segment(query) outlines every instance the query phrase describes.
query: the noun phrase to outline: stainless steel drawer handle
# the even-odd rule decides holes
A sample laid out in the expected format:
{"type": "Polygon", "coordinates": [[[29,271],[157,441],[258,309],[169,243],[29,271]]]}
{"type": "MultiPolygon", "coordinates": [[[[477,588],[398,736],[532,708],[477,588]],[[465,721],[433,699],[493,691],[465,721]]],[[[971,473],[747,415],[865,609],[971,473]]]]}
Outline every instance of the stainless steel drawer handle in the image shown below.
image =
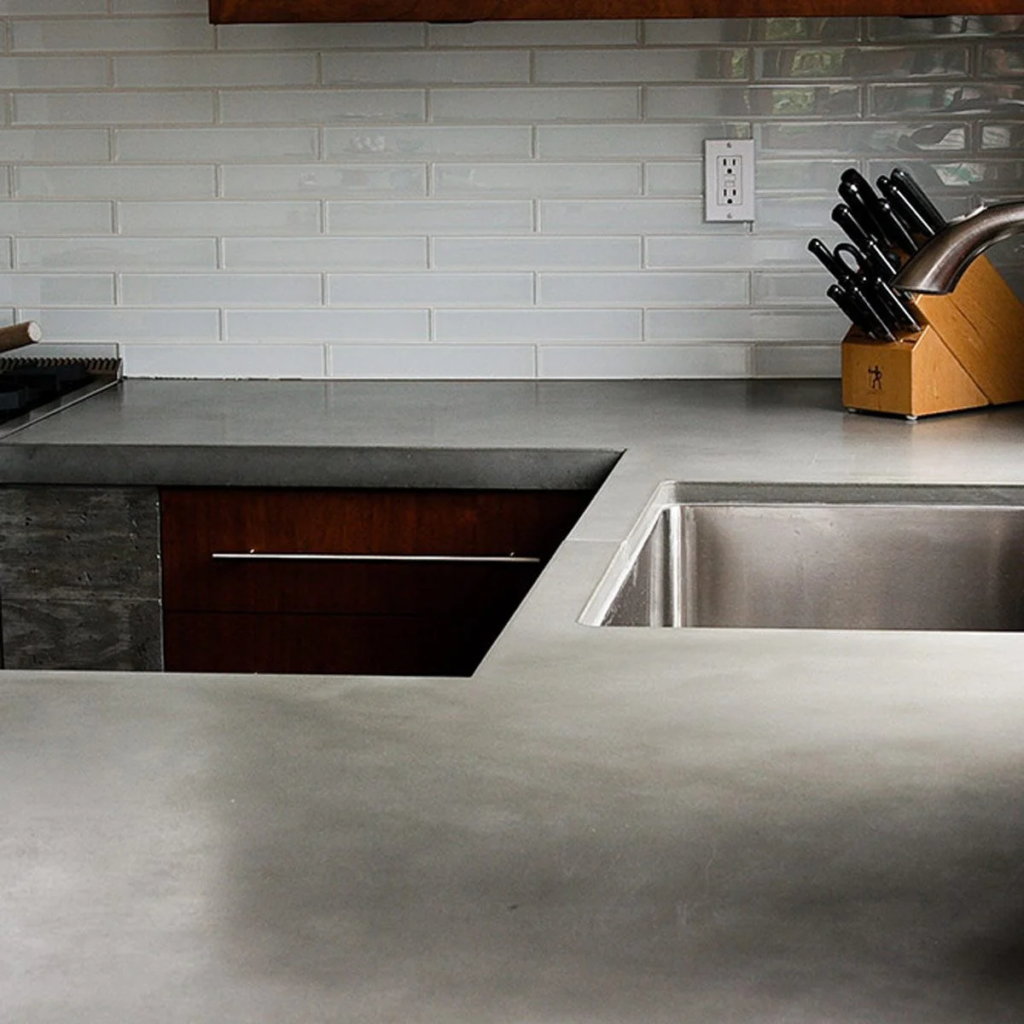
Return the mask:
{"type": "Polygon", "coordinates": [[[464,555],[362,554],[277,553],[269,552],[213,552],[211,556],[213,560],[253,561],[356,562],[442,563],[540,564],[541,558],[532,556],[498,555],[464,555]]]}

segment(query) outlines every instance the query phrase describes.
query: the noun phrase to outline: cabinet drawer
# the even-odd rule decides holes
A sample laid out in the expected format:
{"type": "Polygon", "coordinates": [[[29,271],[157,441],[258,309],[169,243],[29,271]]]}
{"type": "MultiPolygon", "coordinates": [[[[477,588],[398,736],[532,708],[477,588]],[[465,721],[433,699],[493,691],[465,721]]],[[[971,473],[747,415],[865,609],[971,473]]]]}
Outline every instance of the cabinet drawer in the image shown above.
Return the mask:
{"type": "Polygon", "coordinates": [[[589,496],[580,492],[458,491],[377,491],[169,489],[162,494],[163,577],[164,603],[167,610],[324,612],[362,614],[450,614],[501,594],[514,595],[513,609],[582,510],[589,496]]]}
{"type": "Polygon", "coordinates": [[[441,616],[375,616],[168,612],[165,617],[165,662],[168,671],[230,672],[331,673],[406,675],[471,675],[505,621],[488,614],[463,617],[441,616]]]}

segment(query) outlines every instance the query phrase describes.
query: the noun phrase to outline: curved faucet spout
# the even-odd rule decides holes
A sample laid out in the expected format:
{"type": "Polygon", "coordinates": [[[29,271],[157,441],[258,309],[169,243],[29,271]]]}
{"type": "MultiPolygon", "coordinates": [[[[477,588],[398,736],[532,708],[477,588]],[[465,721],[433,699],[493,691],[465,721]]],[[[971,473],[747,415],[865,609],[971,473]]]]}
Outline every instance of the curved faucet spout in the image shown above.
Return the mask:
{"type": "Polygon", "coordinates": [[[905,291],[935,294],[945,294],[951,292],[971,262],[992,244],[1024,231],[1024,202],[1011,202],[981,208],[950,223],[930,240],[906,263],[893,280],[892,285],[905,291]]]}

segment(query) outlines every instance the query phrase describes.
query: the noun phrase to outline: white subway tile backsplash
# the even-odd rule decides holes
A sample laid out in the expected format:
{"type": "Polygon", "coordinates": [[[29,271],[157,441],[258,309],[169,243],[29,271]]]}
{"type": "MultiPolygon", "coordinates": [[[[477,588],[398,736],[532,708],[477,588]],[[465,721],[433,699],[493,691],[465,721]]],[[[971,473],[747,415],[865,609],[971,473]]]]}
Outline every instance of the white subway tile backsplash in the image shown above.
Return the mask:
{"type": "MultiPolygon", "coordinates": [[[[108,269],[112,271],[135,270],[190,270],[215,269],[217,265],[217,245],[214,239],[204,238],[186,239],[102,237],[89,237],[84,232],[76,238],[18,238],[17,243],[17,266],[23,270],[87,270],[108,269]]],[[[3,205],[0,203],[0,221],[3,215],[3,205]]]]}
{"type": "Polygon", "coordinates": [[[213,28],[202,18],[93,17],[77,19],[16,20],[10,23],[11,49],[16,52],[56,52],[150,50],[196,50],[211,49],[214,41],[213,28]]]}
{"type": "Polygon", "coordinates": [[[328,275],[328,304],[335,306],[415,306],[432,308],[454,306],[529,307],[533,300],[533,275],[528,273],[486,273],[464,274],[431,271],[419,273],[352,273],[328,275]]]}
{"type": "Polygon", "coordinates": [[[841,348],[837,345],[819,345],[805,344],[771,345],[757,345],[753,350],[753,376],[760,378],[833,378],[841,375],[841,348]]]}
{"type": "Polygon", "coordinates": [[[0,306],[17,307],[79,306],[110,306],[114,300],[114,278],[112,274],[94,274],[90,275],[17,273],[0,276],[0,306]]]}
{"type": "Polygon", "coordinates": [[[137,14],[143,14],[208,15],[209,9],[209,0],[111,0],[111,9],[114,13],[137,14]]]}
{"type": "Polygon", "coordinates": [[[869,111],[871,115],[888,118],[906,116],[921,117],[951,115],[962,119],[968,112],[976,116],[988,114],[1001,114],[1010,103],[1019,108],[1024,102],[1024,86],[976,82],[966,89],[961,81],[944,85],[938,83],[927,85],[877,85],[869,87],[869,111]]]}
{"type": "Polygon", "coordinates": [[[0,234],[9,234],[17,237],[60,234],[72,236],[109,233],[112,229],[112,205],[108,202],[17,201],[5,200],[0,205],[0,234]]]}
{"type": "Polygon", "coordinates": [[[218,47],[224,50],[246,50],[287,52],[307,49],[318,50],[352,49],[411,48],[424,46],[426,37],[426,26],[420,23],[396,22],[389,23],[224,25],[217,29],[218,47]]]}
{"type": "Polygon", "coordinates": [[[541,344],[538,351],[538,377],[551,379],[662,378],[726,378],[751,376],[750,346],[737,344],[712,346],[662,346],[640,345],[627,347],[594,345],[552,346],[541,344]]]}
{"type": "Polygon", "coordinates": [[[438,238],[434,243],[434,266],[443,269],[565,269],[639,270],[641,265],[641,242],[639,238],[564,238],[533,236],[512,238],[438,238]]]}
{"type": "MultiPolygon", "coordinates": [[[[47,0],[45,13],[52,16],[63,15],[90,15],[107,14],[107,0],[47,0]]],[[[37,15],[41,13],[39,0],[0,0],[0,16],[16,15],[37,15]]]]}
{"type": "Polygon", "coordinates": [[[922,120],[904,123],[868,123],[861,121],[850,122],[839,119],[825,122],[801,121],[791,123],[765,124],[758,126],[757,138],[762,151],[773,154],[843,155],[847,159],[861,155],[921,153],[962,151],[967,147],[969,136],[968,125],[963,122],[922,120]]]}
{"type": "Polygon", "coordinates": [[[434,315],[434,335],[436,341],[462,343],[491,343],[545,341],[566,342],[639,341],[642,337],[642,311],[625,309],[561,310],[540,309],[496,311],[482,310],[438,310],[434,315]]]}
{"type": "Polygon", "coordinates": [[[107,57],[49,57],[5,56],[0,65],[0,89],[10,90],[68,88],[101,88],[109,85],[110,76],[109,63],[107,57]]]}
{"type": "Polygon", "coordinates": [[[541,273],[538,282],[538,298],[541,306],[602,307],[626,307],[656,305],[731,305],[746,304],[749,300],[748,274],[720,272],[713,274],[646,271],[635,272],[580,274],[541,273]]]}
{"type": "Polygon", "coordinates": [[[399,160],[462,159],[476,157],[499,159],[519,158],[524,160],[532,157],[532,132],[527,126],[385,126],[365,128],[324,128],[325,151],[327,159],[399,160]]]}
{"type": "Polygon", "coordinates": [[[429,43],[438,46],[462,46],[478,48],[499,47],[537,47],[578,45],[591,46],[631,46],[637,42],[638,27],[636,22],[627,20],[604,21],[536,21],[492,22],[484,21],[462,24],[433,24],[429,26],[429,43]]]}
{"type": "Polygon", "coordinates": [[[842,173],[850,164],[850,160],[780,160],[760,159],[757,164],[757,193],[797,193],[805,196],[811,193],[834,195],[837,183],[842,173]]]}
{"type": "Polygon", "coordinates": [[[837,342],[846,332],[848,325],[840,313],[830,305],[828,310],[796,312],[770,309],[652,309],[645,314],[645,336],[648,341],[663,344],[684,344],[690,342],[717,341],[732,342],[738,339],[747,339],[753,342],[776,342],[794,344],[808,340],[820,343],[837,342]]]}
{"type": "Polygon", "coordinates": [[[534,123],[569,121],[606,122],[638,120],[639,116],[639,93],[638,89],[623,86],[616,88],[548,88],[544,87],[526,88],[435,89],[431,91],[431,120],[438,123],[455,122],[500,123],[505,122],[534,123]]]}
{"type": "Polygon", "coordinates": [[[798,84],[774,87],[737,85],[650,86],[645,88],[645,115],[647,119],[658,121],[700,118],[704,119],[755,118],[776,120],[786,118],[839,118],[859,115],[861,107],[860,87],[847,85],[808,85],[798,84]]]}
{"type": "MultiPolygon", "coordinates": [[[[688,229],[698,232],[709,229],[704,220],[703,200],[624,199],[619,201],[547,200],[540,203],[539,217],[541,230],[548,234],[624,234],[635,235],[676,234],[688,229]]],[[[741,226],[714,224],[710,229],[717,232],[744,230],[741,226]]]]}
{"type": "Polygon", "coordinates": [[[448,85],[486,83],[504,83],[521,84],[530,82],[530,55],[528,51],[486,52],[428,50],[420,52],[403,52],[399,54],[386,52],[328,53],[323,56],[323,82],[327,85],[448,85]]]}
{"type": "Polygon", "coordinates": [[[828,213],[839,200],[837,195],[826,195],[809,199],[799,198],[768,196],[760,198],[756,202],[758,225],[762,230],[799,233],[804,237],[824,230],[839,231],[828,217],[828,213]]]}
{"type": "Polygon", "coordinates": [[[825,292],[831,281],[823,267],[820,271],[795,273],[785,272],[770,273],[760,272],[754,274],[753,286],[755,302],[762,306],[814,304],[828,306],[832,305],[825,296],[825,292]]]}
{"type": "Polygon", "coordinates": [[[729,138],[750,136],[747,126],[720,123],[705,126],[683,124],[671,125],[634,124],[556,126],[540,126],[537,130],[538,154],[542,159],[628,158],[692,158],[701,154],[704,140],[708,138],[729,138]]]}
{"type": "Polygon", "coordinates": [[[610,55],[604,50],[560,50],[538,51],[535,64],[535,80],[539,83],[591,83],[630,82],[640,84],[651,82],[691,82],[711,80],[745,80],[750,72],[749,52],[744,49],[666,49],[640,48],[610,55]]]}
{"type": "Polygon", "coordinates": [[[287,165],[227,165],[222,172],[223,196],[234,199],[251,198],[346,197],[364,195],[377,196],[425,196],[427,191],[427,174],[425,165],[408,164],[388,165],[291,164],[287,165]]]}
{"type": "Polygon", "coordinates": [[[124,274],[121,280],[122,304],[130,306],[158,306],[223,307],[232,306],[275,307],[284,306],[307,307],[320,305],[322,296],[321,278],[314,274],[248,274],[226,273],[202,274],[175,273],[171,274],[124,274]]]}
{"type": "Polygon", "coordinates": [[[702,19],[648,19],[643,22],[643,41],[649,46],[661,46],[684,47],[705,44],[742,43],[755,40],[759,35],[756,31],[756,22],[746,19],[716,19],[706,18],[702,19]]]}
{"type": "Polygon", "coordinates": [[[515,195],[532,197],[565,195],[598,197],[639,195],[641,190],[641,169],[639,164],[605,163],[597,164],[533,163],[498,164],[492,163],[458,164],[438,164],[434,170],[433,194],[441,196],[468,195],[515,195]]]}
{"type": "Polygon", "coordinates": [[[210,236],[233,235],[301,235],[318,234],[320,225],[320,203],[312,201],[266,201],[256,204],[241,201],[215,200],[203,202],[170,201],[166,202],[124,202],[118,204],[119,219],[122,232],[129,235],[197,235],[210,236]]]}
{"type": "Polygon", "coordinates": [[[379,345],[329,345],[329,376],[353,379],[488,379],[528,379],[536,376],[536,355],[533,345],[379,345]]]}
{"type": "Polygon", "coordinates": [[[241,378],[322,378],[325,372],[324,346],[311,344],[273,345],[216,343],[212,344],[128,344],[122,346],[124,374],[134,377],[206,378],[222,379],[241,378]]]}
{"type": "Polygon", "coordinates": [[[950,77],[961,78],[966,72],[969,58],[967,47],[922,48],[906,49],[887,47],[831,47],[818,44],[814,45],[757,48],[754,77],[760,81],[785,80],[863,80],[950,77]]]}
{"type": "Polygon", "coordinates": [[[108,165],[79,165],[74,167],[28,166],[18,168],[16,174],[15,195],[20,198],[68,197],[73,198],[148,199],[155,195],[165,198],[213,198],[217,192],[213,166],[202,167],[157,165],[128,167],[108,165]]]}
{"type": "Polygon", "coordinates": [[[276,124],[334,124],[406,122],[421,122],[425,120],[426,100],[425,91],[404,89],[384,90],[349,90],[327,89],[266,91],[253,89],[242,91],[226,91],[219,97],[223,121],[228,124],[276,124]]]}
{"type": "MultiPolygon", "coordinates": [[[[167,164],[207,161],[211,162],[303,160],[316,159],[319,150],[317,130],[313,128],[265,128],[255,129],[215,127],[217,128],[123,129],[114,132],[115,159],[122,162],[161,162],[167,164]]],[[[0,133],[0,147],[2,147],[4,133],[0,133]]]]}
{"type": "Polygon", "coordinates": [[[650,163],[645,166],[645,194],[652,196],[702,196],[704,184],[703,162],[672,162],[650,163]]]}
{"type": "Polygon", "coordinates": [[[459,234],[530,233],[533,226],[533,212],[531,203],[525,200],[509,201],[462,201],[441,200],[421,201],[410,200],[389,202],[368,201],[360,202],[328,202],[327,207],[328,229],[331,234],[459,234]]]}
{"type": "Polygon", "coordinates": [[[173,339],[187,342],[218,339],[219,321],[217,310],[146,309],[110,308],[101,310],[80,308],[46,307],[21,307],[19,313],[20,318],[38,321],[49,341],[111,341],[144,338],[173,339]]]}
{"type": "Polygon", "coordinates": [[[998,20],[980,15],[956,15],[946,17],[912,18],[880,17],[867,19],[867,38],[875,40],[902,40],[915,39],[930,42],[947,38],[960,42],[966,37],[980,37],[1004,31],[1003,27],[992,22],[998,20]]]}
{"type": "Polygon", "coordinates": [[[144,57],[115,57],[113,63],[115,84],[119,87],[140,87],[144,88],[173,87],[185,82],[193,86],[238,87],[250,88],[254,86],[314,86],[317,81],[317,64],[315,54],[278,54],[270,61],[264,54],[227,54],[219,52],[206,54],[168,55],[148,55],[144,57]]]}
{"type": "Polygon", "coordinates": [[[338,342],[427,342],[429,338],[429,315],[427,311],[383,308],[375,310],[302,309],[296,310],[227,311],[227,338],[234,340],[280,340],[338,342]]]}
{"type": "Polygon", "coordinates": [[[73,164],[82,163],[92,163],[109,159],[110,151],[109,133],[103,128],[88,129],[62,128],[10,128],[0,130],[0,160],[15,163],[46,162],[73,164]]]}
{"type": "MultiPolygon", "coordinates": [[[[852,165],[871,177],[905,164],[951,217],[979,201],[1022,198],[1024,127],[1013,111],[1024,94],[1024,29],[986,18],[873,19],[849,18],[700,19],[210,26],[204,0],[0,0],[0,197],[0,320],[38,314],[50,346],[120,350],[128,375],[461,378],[836,376],[846,320],[824,297],[829,278],[805,249],[808,236],[840,237],[829,217],[840,172],[852,165]],[[708,138],[753,138],[758,156],[755,223],[707,224],[703,215],[702,144],[708,138]]],[[[1012,286],[1024,291],[1024,259],[1008,248],[994,254],[1012,286]]]]}
{"type": "Polygon", "coordinates": [[[15,93],[13,99],[13,120],[15,124],[38,125],[64,125],[189,124],[212,123],[214,119],[214,95],[208,91],[169,91],[159,92],[117,92],[15,93]]]}
{"type": "Polygon", "coordinates": [[[223,243],[225,267],[229,269],[296,270],[326,271],[347,269],[358,270],[380,269],[385,270],[421,269],[427,268],[427,239],[416,237],[321,237],[299,238],[226,238],[223,243]]]}

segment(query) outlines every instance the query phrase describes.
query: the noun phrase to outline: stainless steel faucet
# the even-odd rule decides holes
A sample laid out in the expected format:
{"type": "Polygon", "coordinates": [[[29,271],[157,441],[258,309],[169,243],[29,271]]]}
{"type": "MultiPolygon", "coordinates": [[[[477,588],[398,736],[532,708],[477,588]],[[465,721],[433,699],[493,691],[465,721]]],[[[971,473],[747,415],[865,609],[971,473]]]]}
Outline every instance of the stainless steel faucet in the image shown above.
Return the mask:
{"type": "Polygon", "coordinates": [[[1011,202],[980,208],[951,222],[919,249],[917,253],[903,266],[892,282],[893,286],[906,291],[936,294],[946,294],[952,291],[962,275],[973,260],[992,244],[1024,231],[1024,202],[1011,202]]]}

